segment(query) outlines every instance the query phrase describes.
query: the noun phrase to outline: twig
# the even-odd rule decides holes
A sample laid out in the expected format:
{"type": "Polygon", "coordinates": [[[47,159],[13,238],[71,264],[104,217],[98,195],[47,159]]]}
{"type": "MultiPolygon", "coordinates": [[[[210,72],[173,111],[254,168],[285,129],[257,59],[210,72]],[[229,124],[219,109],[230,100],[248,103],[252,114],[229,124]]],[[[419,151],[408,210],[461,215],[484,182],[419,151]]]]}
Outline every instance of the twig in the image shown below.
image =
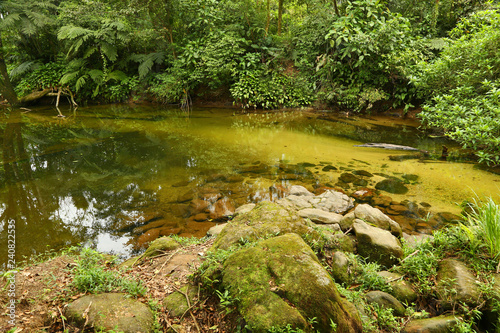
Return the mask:
{"type": "MultiPolygon", "coordinates": [[[[188,304],[188,310],[196,326],[198,332],[200,333],[201,331],[195,316],[194,315],[191,310],[192,306],[191,307],[190,301],[188,295],[177,288],[175,288],[176,290],[177,291],[185,296],[186,299],[188,304]]],[[[189,289],[189,286],[188,287],[189,289]]]]}
{"type": "Polygon", "coordinates": [[[86,324],[87,326],[88,320],[88,313],[92,304],[92,300],[90,303],[84,312],[83,311],[82,317],[85,318],[85,322],[83,326],[82,331],[84,331],[86,324]]]}
{"type": "Polygon", "coordinates": [[[65,322],[64,318],[66,318],[63,315],[61,310],[59,306],[57,306],[57,308],[59,311],[62,321],[63,327],[63,331],[66,331],[65,322]]]}
{"type": "Polygon", "coordinates": [[[350,227],[349,229],[344,232],[344,235],[346,235],[354,228],[350,227]]]}
{"type": "Polygon", "coordinates": [[[169,320],[165,320],[166,324],[167,322],[168,327],[172,329],[175,333],[180,333],[167,321],[169,320]]]}
{"type": "Polygon", "coordinates": [[[400,261],[403,262],[407,259],[415,255],[421,251],[419,250],[417,250],[415,251],[402,260],[400,261]]]}

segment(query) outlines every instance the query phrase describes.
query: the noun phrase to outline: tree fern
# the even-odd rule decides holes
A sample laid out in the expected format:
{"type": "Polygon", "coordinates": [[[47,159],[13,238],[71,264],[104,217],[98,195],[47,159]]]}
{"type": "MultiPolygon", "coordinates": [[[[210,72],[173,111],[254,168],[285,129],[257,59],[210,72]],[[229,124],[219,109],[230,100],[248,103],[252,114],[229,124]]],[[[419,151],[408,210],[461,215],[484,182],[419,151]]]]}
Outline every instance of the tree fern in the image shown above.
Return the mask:
{"type": "Polygon", "coordinates": [[[136,54],[132,55],[129,59],[135,62],[139,63],[138,72],[141,79],[145,77],[150,73],[151,69],[155,63],[160,65],[164,61],[165,57],[165,52],[153,52],[155,53],[143,54],[136,54]]]}

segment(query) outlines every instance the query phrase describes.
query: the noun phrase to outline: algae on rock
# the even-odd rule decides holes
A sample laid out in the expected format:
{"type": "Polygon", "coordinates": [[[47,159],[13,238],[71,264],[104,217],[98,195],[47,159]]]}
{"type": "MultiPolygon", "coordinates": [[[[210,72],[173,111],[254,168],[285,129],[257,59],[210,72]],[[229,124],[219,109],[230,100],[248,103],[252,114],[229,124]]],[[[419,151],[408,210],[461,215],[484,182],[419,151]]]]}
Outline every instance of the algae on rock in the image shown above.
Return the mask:
{"type": "Polygon", "coordinates": [[[229,223],[226,226],[218,236],[213,246],[213,249],[227,249],[233,245],[238,244],[241,240],[250,241],[256,241],[263,238],[289,233],[295,233],[302,236],[308,234],[313,238],[320,239],[319,234],[294,211],[282,207],[274,203],[263,201],[250,211],[239,215],[229,223]]]}
{"type": "Polygon", "coordinates": [[[354,306],[340,296],[332,279],[326,270],[322,267],[313,251],[297,234],[288,234],[259,242],[254,247],[241,249],[226,259],[223,270],[223,287],[240,300],[239,311],[254,332],[265,332],[274,327],[285,327],[289,324],[293,327],[309,331],[308,319],[316,318],[315,329],[321,332],[332,332],[330,318],[337,326],[337,332],[362,332],[362,325],[354,306]]]}

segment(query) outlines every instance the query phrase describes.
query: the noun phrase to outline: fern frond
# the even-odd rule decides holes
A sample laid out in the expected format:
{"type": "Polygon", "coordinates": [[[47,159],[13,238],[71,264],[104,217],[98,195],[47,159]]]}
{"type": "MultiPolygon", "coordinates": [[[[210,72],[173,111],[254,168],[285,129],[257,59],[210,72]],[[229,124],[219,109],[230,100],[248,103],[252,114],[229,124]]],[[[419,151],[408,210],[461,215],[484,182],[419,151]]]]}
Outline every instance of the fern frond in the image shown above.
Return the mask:
{"type": "Polygon", "coordinates": [[[108,80],[115,80],[120,82],[126,80],[128,77],[125,73],[119,70],[116,70],[108,74],[107,79],[108,80]]]}
{"type": "Polygon", "coordinates": [[[39,62],[35,61],[26,61],[21,64],[15,68],[10,72],[11,77],[14,79],[19,77],[27,73],[32,70],[36,69],[40,64],[39,62]]]}
{"type": "Polygon", "coordinates": [[[106,56],[112,62],[116,60],[118,56],[117,49],[116,47],[106,42],[102,42],[101,47],[101,51],[105,57],[106,56]]]}
{"type": "Polygon", "coordinates": [[[76,92],[77,92],[84,86],[86,82],[86,77],[87,79],[88,75],[84,75],[80,77],[79,77],[75,84],[76,92]]]}
{"type": "Polygon", "coordinates": [[[62,76],[60,80],[60,84],[63,85],[69,84],[70,83],[79,75],[79,71],[75,71],[73,72],[67,73],[62,76]]]}
{"type": "Polygon", "coordinates": [[[94,35],[94,31],[89,29],[72,25],[67,25],[60,28],[57,37],[60,40],[64,40],[66,39],[73,40],[80,37],[84,38],[85,40],[89,37],[93,35],[94,35]]]}
{"type": "Polygon", "coordinates": [[[97,69],[93,69],[89,71],[88,70],[88,74],[92,80],[99,83],[103,81],[104,77],[104,74],[102,70],[97,69]]]}
{"type": "Polygon", "coordinates": [[[165,53],[163,52],[157,52],[155,53],[151,53],[146,55],[142,57],[141,62],[138,68],[139,76],[141,79],[145,77],[150,72],[152,67],[155,63],[159,64],[164,61],[165,53]]]}
{"type": "Polygon", "coordinates": [[[84,59],[88,58],[94,54],[94,53],[98,51],[97,47],[93,46],[89,48],[85,51],[85,52],[83,56],[84,59]]]}
{"type": "Polygon", "coordinates": [[[5,17],[1,21],[1,28],[3,29],[7,29],[12,28],[16,26],[18,21],[21,19],[21,15],[18,13],[14,13],[3,16],[5,17]]]}

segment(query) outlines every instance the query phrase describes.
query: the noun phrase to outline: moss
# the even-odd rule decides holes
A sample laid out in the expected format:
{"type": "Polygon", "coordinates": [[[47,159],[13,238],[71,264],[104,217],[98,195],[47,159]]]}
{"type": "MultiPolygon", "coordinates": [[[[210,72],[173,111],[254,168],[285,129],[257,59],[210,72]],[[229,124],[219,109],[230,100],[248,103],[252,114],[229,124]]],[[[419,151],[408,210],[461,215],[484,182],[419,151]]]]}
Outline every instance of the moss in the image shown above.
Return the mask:
{"type": "Polygon", "coordinates": [[[293,327],[309,330],[307,319],[315,317],[318,321],[314,328],[324,332],[330,332],[330,318],[338,325],[338,332],[361,332],[361,325],[358,315],[352,308],[345,305],[338,292],[332,279],[320,264],[316,256],[309,246],[296,234],[288,234],[259,242],[255,247],[239,250],[228,258],[224,264],[223,277],[223,285],[232,295],[240,300],[239,309],[249,326],[256,332],[264,332],[273,327],[284,327],[289,324],[293,327]]]}
{"type": "Polygon", "coordinates": [[[161,254],[161,253],[179,248],[181,245],[170,237],[162,237],[153,241],[151,244],[142,256],[142,258],[146,258],[161,254]]]}
{"type": "Polygon", "coordinates": [[[301,235],[306,235],[320,242],[321,238],[317,232],[296,213],[288,210],[274,203],[264,201],[260,203],[253,209],[246,213],[239,215],[224,228],[214,243],[213,249],[227,249],[233,245],[240,243],[241,241],[250,242],[256,241],[263,238],[267,238],[288,233],[295,233],[301,235]]]}

